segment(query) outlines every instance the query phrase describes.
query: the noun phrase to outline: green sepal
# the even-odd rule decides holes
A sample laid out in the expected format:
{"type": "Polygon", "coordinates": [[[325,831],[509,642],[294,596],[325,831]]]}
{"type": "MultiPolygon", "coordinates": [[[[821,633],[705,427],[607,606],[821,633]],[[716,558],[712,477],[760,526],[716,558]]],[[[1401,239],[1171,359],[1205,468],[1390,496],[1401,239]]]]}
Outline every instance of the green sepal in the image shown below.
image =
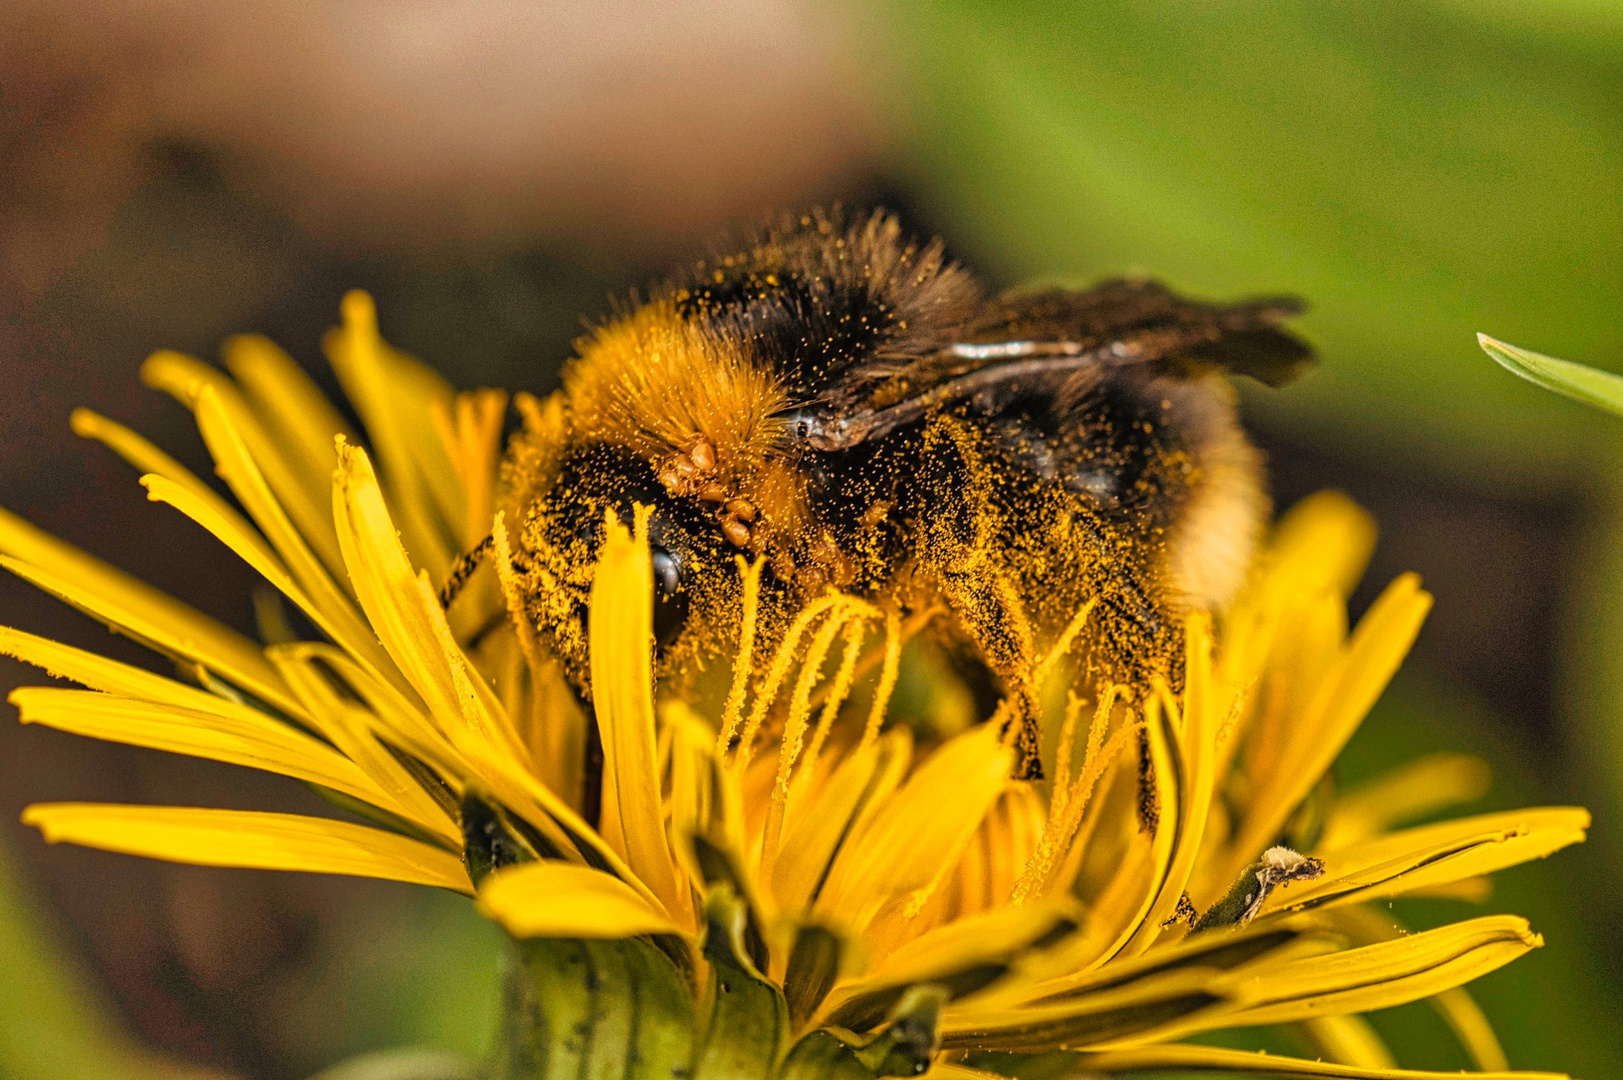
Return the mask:
{"type": "Polygon", "coordinates": [[[695,1026],[692,988],[670,956],[645,938],[617,940],[535,939],[517,942],[518,962],[507,980],[503,1024],[491,1071],[492,1080],[578,1080],[583,1077],[635,1080],[671,1080],[690,1074],[695,1026]]]}
{"type": "Polygon", "coordinates": [[[705,902],[706,931],[703,951],[711,970],[707,996],[708,1018],[693,1074],[694,1080],[760,1080],[772,1076],[786,1048],[789,1031],[787,1004],[780,989],[763,975],[752,960],[744,940],[748,922],[747,905],[725,884],[710,889],[705,902]]]}
{"type": "Polygon", "coordinates": [[[470,879],[476,889],[490,872],[522,862],[534,861],[538,856],[531,846],[510,826],[510,822],[495,803],[487,801],[470,789],[464,795],[458,809],[459,822],[463,835],[462,858],[470,879]]]}
{"type": "Polygon", "coordinates": [[[780,1073],[780,1080],[873,1080],[880,1077],[911,1077],[926,1073],[939,1046],[941,1012],[950,995],[944,987],[932,985],[910,987],[898,1002],[884,1031],[864,1038],[842,1028],[822,1028],[809,1033],[794,1045],[780,1073]]]}
{"type": "Polygon", "coordinates": [[[728,848],[711,840],[702,833],[694,832],[688,836],[694,864],[698,869],[707,892],[721,887],[742,900],[745,919],[742,935],[742,941],[747,955],[758,970],[767,966],[769,953],[758,913],[761,907],[753,893],[751,877],[744,873],[728,848]]]}

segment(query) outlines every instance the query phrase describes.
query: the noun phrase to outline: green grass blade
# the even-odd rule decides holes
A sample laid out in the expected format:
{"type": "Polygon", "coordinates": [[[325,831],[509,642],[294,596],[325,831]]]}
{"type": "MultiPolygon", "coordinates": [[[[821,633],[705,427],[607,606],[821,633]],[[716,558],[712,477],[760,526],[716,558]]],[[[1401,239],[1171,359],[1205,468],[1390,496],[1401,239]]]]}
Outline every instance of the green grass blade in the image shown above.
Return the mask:
{"type": "Polygon", "coordinates": [[[1623,377],[1583,365],[1543,355],[1508,344],[1479,333],[1478,340],[1485,352],[1504,368],[1542,387],[1617,415],[1623,415],[1623,377]]]}

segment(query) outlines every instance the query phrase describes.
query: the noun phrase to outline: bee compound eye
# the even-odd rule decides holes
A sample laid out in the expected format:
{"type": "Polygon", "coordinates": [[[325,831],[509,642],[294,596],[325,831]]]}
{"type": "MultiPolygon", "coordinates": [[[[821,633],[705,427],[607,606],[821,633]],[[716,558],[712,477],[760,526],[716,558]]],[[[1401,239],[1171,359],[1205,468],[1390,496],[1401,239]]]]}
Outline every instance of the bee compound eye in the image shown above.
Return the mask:
{"type": "Polygon", "coordinates": [[[675,557],[666,549],[655,547],[651,553],[651,560],[654,584],[664,598],[674,597],[679,590],[681,582],[680,567],[675,557]]]}

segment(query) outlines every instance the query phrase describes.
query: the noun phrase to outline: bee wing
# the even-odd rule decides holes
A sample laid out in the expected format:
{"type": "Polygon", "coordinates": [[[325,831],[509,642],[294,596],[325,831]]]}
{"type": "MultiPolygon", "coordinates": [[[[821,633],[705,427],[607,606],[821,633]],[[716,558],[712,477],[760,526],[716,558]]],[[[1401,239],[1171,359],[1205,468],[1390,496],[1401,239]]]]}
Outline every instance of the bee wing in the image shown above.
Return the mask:
{"type": "Polygon", "coordinates": [[[1278,328],[1278,324],[1303,310],[1302,301],[1288,297],[1262,298],[1229,305],[1210,305],[1184,299],[1154,281],[1119,280],[1082,292],[1055,290],[1005,295],[989,303],[984,313],[966,327],[961,339],[935,353],[900,366],[875,366],[858,377],[881,382],[849,394],[840,409],[802,409],[791,416],[790,435],[817,450],[846,449],[904,426],[939,408],[1003,387],[1078,376],[1111,368],[1155,364],[1192,373],[1213,366],[1277,387],[1295,378],[1312,360],[1312,351],[1301,340],[1278,328]]]}
{"type": "Polygon", "coordinates": [[[1305,304],[1295,297],[1264,297],[1227,305],[1213,305],[1182,298],[1156,281],[1118,279],[1083,292],[1054,290],[1006,295],[991,302],[985,315],[956,350],[961,353],[1003,345],[1051,343],[1072,345],[1081,351],[1100,349],[1120,362],[1147,362],[1184,359],[1214,365],[1278,388],[1299,375],[1313,356],[1301,340],[1277,328],[1281,322],[1304,311],[1305,304]],[[1112,353],[1109,346],[1122,345],[1112,353]]]}

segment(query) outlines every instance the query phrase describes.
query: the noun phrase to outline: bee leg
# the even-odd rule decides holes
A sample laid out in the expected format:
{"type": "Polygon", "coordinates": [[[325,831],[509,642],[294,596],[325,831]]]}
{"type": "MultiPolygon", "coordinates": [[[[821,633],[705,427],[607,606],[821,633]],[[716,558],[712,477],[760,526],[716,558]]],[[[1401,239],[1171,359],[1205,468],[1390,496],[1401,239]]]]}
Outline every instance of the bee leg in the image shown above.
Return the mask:
{"type": "Polygon", "coordinates": [[[442,609],[448,609],[481,564],[485,556],[494,548],[494,535],[489,535],[455,561],[438,596],[442,609]]]}
{"type": "Polygon", "coordinates": [[[1027,781],[1044,777],[1039,748],[1038,715],[1035,689],[1029,677],[1036,660],[1031,624],[1012,582],[985,560],[977,560],[969,570],[949,570],[940,574],[944,595],[980,654],[984,669],[1000,678],[1005,689],[1003,733],[1014,732],[1013,740],[1017,751],[1016,777],[1027,781]]]}

